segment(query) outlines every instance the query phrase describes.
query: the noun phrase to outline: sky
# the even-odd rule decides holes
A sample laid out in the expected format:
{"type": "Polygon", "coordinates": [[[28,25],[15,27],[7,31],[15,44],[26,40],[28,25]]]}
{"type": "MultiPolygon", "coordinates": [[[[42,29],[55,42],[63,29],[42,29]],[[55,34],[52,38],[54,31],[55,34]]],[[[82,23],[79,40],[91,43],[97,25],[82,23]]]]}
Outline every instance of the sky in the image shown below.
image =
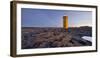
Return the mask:
{"type": "Polygon", "coordinates": [[[63,27],[63,16],[68,16],[68,25],[69,27],[73,27],[88,26],[92,26],[92,12],[90,11],[80,11],[66,10],[55,10],[51,9],[53,10],[49,9],[35,9],[31,8],[33,9],[29,8],[22,8],[21,11],[21,26],[24,27],[63,27]]]}

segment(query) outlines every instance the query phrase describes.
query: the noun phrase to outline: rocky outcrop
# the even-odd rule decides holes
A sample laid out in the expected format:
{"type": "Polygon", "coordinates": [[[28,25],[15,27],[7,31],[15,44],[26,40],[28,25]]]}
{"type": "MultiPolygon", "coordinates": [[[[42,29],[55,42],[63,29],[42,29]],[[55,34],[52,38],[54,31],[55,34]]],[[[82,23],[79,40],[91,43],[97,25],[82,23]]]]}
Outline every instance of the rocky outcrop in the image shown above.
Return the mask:
{"type": "MultiPolygon", "coordinates": [[[[68,32],[63,28],[22,28],[22,49],[38,48],[46,48],[61,47],[67,47],[82,46],[91,46],[92,44],[92,43],[86,40],[82,39],[80,35],[78,35],[82,33],[80,31],[78,28],[79,32],[78,30],[76,34],[75,31],[76,33],[76,28],[75,30],[73,29],[70,30],[70,32],[68,32]]],[[[89,30],[88,30],[89,32],[91,31],[89,30]]],[[[83,37],[83,34],[82,35],[83,37]]]]}

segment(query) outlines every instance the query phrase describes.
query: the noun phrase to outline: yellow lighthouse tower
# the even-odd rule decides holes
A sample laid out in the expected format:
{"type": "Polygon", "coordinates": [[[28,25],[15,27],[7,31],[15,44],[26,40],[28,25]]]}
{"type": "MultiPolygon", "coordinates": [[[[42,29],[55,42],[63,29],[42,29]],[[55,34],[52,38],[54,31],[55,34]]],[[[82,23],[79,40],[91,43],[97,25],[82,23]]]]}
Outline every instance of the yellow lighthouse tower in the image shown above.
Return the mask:
{"type": "Polygon", "coordinates": [[[68,16],[63,16],[63,26],[67,31],[68,29],[68,16]]]}

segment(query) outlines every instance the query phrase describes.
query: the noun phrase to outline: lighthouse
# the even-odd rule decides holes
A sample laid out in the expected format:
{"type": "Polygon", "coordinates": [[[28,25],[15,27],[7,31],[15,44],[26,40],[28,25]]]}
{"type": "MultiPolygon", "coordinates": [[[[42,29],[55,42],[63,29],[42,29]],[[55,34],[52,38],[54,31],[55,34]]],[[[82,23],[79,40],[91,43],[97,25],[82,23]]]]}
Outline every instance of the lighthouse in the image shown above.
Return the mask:
{"type": "Polygon", "coordinates": [[[63,26],[67,31],[68,29],[68,16],[63,16],[63,26]]]}

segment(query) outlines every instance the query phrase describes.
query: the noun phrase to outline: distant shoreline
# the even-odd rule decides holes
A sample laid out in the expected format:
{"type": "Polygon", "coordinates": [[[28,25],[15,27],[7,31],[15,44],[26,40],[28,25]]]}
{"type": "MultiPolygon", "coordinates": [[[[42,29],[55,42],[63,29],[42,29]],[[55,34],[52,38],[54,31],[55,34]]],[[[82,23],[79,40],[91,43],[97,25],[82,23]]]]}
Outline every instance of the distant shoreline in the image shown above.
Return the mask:
{"type": "MultiPolygon", "coordinates": [[[[63,27],[20,27],[23,28],[65,28],[63,27]]],[[[67,27],[70,28],[76,28],[87,27],[91,27],[92,29],[92,26],[82,26],[78,27],[67,27]]]]}

